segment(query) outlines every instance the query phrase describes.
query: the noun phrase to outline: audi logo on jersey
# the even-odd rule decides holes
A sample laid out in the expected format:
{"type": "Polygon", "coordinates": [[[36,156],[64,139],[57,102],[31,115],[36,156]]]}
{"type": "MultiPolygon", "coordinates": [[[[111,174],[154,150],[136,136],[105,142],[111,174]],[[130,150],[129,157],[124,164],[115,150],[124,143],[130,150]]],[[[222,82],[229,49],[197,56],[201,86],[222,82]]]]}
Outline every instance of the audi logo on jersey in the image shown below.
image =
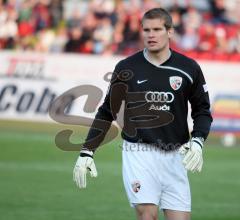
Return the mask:
{"type": "Polygon", "coordinates": [[[147,102],[156,103],[170,103],[174,101],[174,97],[173,93],[169,92],[162,92],[154,91],[150,91],[145,94],[145,99],[147,102]]]}

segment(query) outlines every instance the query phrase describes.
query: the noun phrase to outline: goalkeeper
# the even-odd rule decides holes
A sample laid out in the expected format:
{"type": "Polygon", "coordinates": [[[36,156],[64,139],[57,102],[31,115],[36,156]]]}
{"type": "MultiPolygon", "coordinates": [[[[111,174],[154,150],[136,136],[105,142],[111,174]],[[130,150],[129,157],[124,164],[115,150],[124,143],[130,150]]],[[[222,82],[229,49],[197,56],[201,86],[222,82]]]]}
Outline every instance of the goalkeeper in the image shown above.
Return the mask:
{"type": "Polygon", "coordinates": [[[123,169],[123,180],[126,192],[131,206],[135,208],[138,220],[158,220],[158,209],[163,210],[166,220],[189,220],[191,212],[191,197],[187,171],[201,172],[203,164],[203,146],[209,132],[212,119],[210,111],[209,95],[204,77],[200,67],[197,62],[175,51],[170,48],[170,40],[174,34],[172,20],[168,12],[161,8],[155,8],[146,12],[142,19],[142,32],[144,49],[118,63],[115,68],[107,95],[97,114],[88,134],[86,141],[74,168],[73,178],[79,188],[86,188],[86,174],[89,170],[92,177],[97,177],[97,172],[93,157],[97,148],[103,140],[112,121],[116,119],[116,115],[121,107],[121,103],[125,101],[122,133],[123,143],[122,153],[123,169]],[[191,114],[193,121],[193,130],[190,137],[187,123],[188,107],[188,101],[191,105],[191,114]],[[101,121],[106,123],[105,129],[98,125],[101,121]]]}

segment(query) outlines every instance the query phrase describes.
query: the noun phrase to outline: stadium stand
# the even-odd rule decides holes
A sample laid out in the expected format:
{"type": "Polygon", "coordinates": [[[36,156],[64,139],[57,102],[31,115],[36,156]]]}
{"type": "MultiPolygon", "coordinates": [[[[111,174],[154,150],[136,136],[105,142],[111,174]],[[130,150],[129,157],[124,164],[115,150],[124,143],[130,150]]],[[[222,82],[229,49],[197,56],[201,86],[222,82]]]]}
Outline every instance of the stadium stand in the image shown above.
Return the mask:
{"type": "Polygon", "coordinates": [[[240,61],[240,13],[240,0],[203,0],[199,1],[195,0],[171,0],[167,1],[159,0],[127,0],[123,1],[117,0],[49,0],[0,0],[0,50],[18,50],[22,51],[29,50],[54,53],[65,52],[96,54],[117,54],[128,55],[142,48],[140,31],[140,18],[144,11],[153,7],[164,7],[171,11],[175,26],[175,37],[172,41],[172,48],[199,59],[203,59],[235,61],[240,61]]]}

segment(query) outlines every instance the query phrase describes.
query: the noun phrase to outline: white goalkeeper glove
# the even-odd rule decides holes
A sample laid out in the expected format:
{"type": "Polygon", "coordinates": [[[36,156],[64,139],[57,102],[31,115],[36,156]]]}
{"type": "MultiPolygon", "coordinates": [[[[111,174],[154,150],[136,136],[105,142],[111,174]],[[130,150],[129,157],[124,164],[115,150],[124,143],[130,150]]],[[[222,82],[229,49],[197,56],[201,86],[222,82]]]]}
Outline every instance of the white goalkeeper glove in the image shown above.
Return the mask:
{"type": "Polygon", "coordinates": [[[183,162],[184,167],[188,170],[193,172],[198,171],[196,172],[201,172],[203,164],[203,160],[202,153],[203,142],[202,138],[194,137],[187,143],[181,146],[179,149],[180,154],[184,155],[183,162]]]}
{"type": "Polygon", "coordinates": [[[91,177],[97,177],[97,172],[95,164],[93,158],[93,151],[83,150],[80,153],[80,155],[77,160],[73,171],[73,180],[79,188],[86,188],[86,177],[87,171],[89,171],[91,177]]]}

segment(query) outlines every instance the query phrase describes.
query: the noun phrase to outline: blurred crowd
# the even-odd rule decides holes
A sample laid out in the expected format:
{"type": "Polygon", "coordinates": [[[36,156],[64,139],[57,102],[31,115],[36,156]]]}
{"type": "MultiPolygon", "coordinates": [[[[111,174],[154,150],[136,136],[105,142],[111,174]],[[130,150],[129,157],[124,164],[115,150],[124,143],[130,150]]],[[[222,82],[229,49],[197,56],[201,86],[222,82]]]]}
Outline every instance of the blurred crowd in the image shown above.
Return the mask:
{"type": "Polygon", "coordinates": [[[205,56],[212,54],[224,55],[229,54],[240,54],[240,0],[133,0],[28,0],[0,0],[0,49],[25,50],[31,50],[45,52],[68,52],[98,54],[130,54],[143,48],[141,37],[141,26],[140,21],[141,17],[146,10],[155,7],[163,7],[169,10],[173,18],[175,29],[175,36],[171,43],[173,48],[179,51],[205,54],[205,56]]]}

